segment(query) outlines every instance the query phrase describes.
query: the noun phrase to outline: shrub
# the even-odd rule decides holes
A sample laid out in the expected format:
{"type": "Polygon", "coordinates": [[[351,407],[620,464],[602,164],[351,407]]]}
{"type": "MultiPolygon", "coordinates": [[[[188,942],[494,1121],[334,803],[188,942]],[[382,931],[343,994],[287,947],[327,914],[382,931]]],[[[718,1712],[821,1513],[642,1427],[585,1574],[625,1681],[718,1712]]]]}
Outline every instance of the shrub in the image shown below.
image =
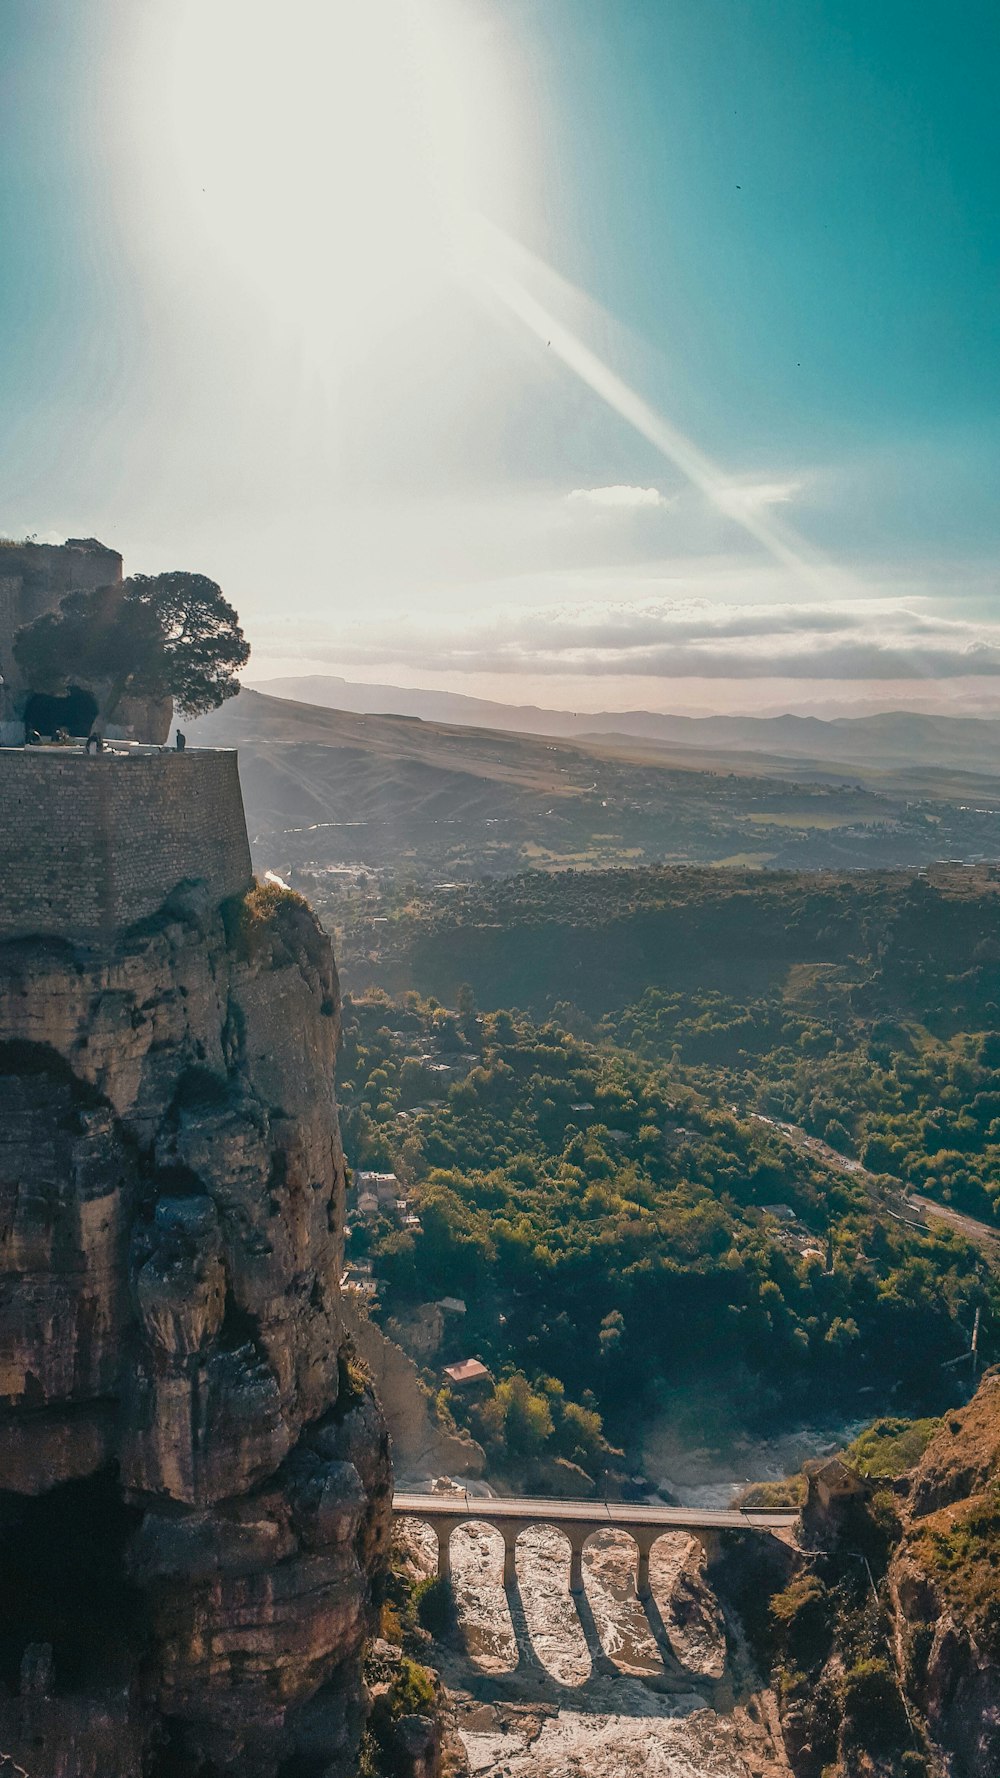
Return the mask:
{"type": "Polygon", "coordinates": [[[880,1658],[865,1658],[856,1662],[843,1676],[844,1742],[864,1749],[868,1753],[884,1752],[896,1747],[907,1732],[908,1724],[895,1677],[886,1661],[880,1658]]]}
{"type": "Polygon", "coordinates": [[[228,945],[242,960],[247,961],[259,953],[268,936],[282,917],[292,910],[306,908],[308,904],[297,892],[272,881],[256,881],[243,896],[233,896],[223,904],[222,911],[228,945]]]}
{"type": "Polygon", "coordinates": [[[433,1672],[404,1656],[400,1657],[399,1668],[385,1696],[387,1709],[392,1721],[407,1715],[432,1713],[435,1701],[435,1685],[433,1672]]]}
{"type": "Polygon", "coordinates": [[[899,1477],[916,1465],[940,1424],[936,1417],[911,1420],[895,1417],[884,1417],[875,1421],[858,1436],[846,1450],[845,1459],[858,1473],[866,1477],[892,1479],[899,1477]]]}
{"type": "Polygon", "coordinates": [[[413,1596],[418,1620],[422,1627],[436,1637],[442,1637],[450,1627],[454,1608],[451,1584],[445,1577],[433,1576],[422,1580],[414,1586],[413,1596]]]}
{"type": "Polygon", "coordinates": [[[996,1576],[1000,1563],[1000,1482],[993,1482],[983,1495],[974,1498],[946,1529],[919,1527],[914,1537],[914,1549],[933,1574],[939,1591],[971,1630],[984,1653],[994,1660],[1000,1653],[1000,1602],[996,1576]]]}
{"type": "Polygon", "coordinates": [[[829,1647],[832,1630],[832,1610],[828,1589],[816,1575],[799,1575],[783,1590],[772,1597],[770,1608],[776,1639],[789,1660],[805,1668],[815,1667],[824,1657],[829,1647]]]}
{"type": "Polygon", "coordinates": [[[371,1375],[366,1365],[349,1344],[345,1343],[338,1360],[338,1392],[336,1404],[337,1419],[342,1419],[350,1410],[361,1403],[372,1387],[371,1375]]]}

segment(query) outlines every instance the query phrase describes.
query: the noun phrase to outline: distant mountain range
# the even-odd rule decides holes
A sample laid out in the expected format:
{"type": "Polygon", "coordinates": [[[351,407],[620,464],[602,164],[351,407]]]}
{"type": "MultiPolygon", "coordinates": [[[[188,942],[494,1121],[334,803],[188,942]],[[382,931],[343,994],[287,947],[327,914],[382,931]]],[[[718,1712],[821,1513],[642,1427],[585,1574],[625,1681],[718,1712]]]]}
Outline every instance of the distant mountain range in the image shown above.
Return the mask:
{"type": "MultiPolygon", "coordinates": [[[[783,752],[752,750],[743,719],[728,719],[729,745],[699,745],[614,732],[567,736],[435,721],[398,713],[364,713],[281,699],[248,688],[219,709],[184,726],[192,745],[237,746],[252,844],[258,868],[328,870],[375,866],[406,877],[504,874],[524,869],[596,868],[661,862],[718,863],[800,869],[918,866],[941,859],[1000,859],[1000,775],[919,763],[916,737],[895,766],[888,757],[900,724],[916,724],[928,749],[931,719],[908,717],[802,724],[813,746],[813,757],[792,757],[779,719],[763,719],[748,732],[783,752]],[[849,760],[816,760],[823,736],[845,733],[856,750],[849,760]],[[878,741],[879,722],[889,725],[890,737],[878,741]]],[[[682,719],[686,732],[710,744],[715,720],[682,719]]]]}
{"type": "Polygon", "coordinates": [[[903,710],[828,719],[790,715],[758,717],[717,715],[697,717],[643,711],[584,713],[548,709],[533,705],[509,705],[452,692],[353,682],[333,674],[278,678],[257,684],[255,689],[277,698],[353,713],[409,716],[432,722],[567,739],[619,736],[703,752],[749,753],[766,757],[848,767],[890,768],[924,766],[994,776],[1000,771],[1000,718],[938,716],[903,710]]]}

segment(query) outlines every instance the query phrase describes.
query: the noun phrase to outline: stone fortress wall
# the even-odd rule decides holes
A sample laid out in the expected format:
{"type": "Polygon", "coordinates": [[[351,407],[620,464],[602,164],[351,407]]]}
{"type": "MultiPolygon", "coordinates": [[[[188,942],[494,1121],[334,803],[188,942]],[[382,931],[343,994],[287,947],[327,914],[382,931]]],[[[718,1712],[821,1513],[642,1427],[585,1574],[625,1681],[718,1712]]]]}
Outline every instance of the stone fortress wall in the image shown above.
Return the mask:
{"type": "Polygon", "coordinates": [[[122,555],[91,538],[58,545],[26,543],[17,546],[0,540],[0,743],[19,744],[24,738],[22,708],[27,691],[13,655],[13,642],[18,630],[49,611],[57,609],[61,600],[71,591],[91,591],[102,586],[119,585],[123,577],[122,555]]]}
{"type": "Polygon", "coordinates": [[[203,878],[216,901],[246,890],[253,876],[235,751],[182,751],[86,754],[81,750],[0,748],[0,939],[46,935],[96,942],[157,911],[180,881],[203,878]]]}

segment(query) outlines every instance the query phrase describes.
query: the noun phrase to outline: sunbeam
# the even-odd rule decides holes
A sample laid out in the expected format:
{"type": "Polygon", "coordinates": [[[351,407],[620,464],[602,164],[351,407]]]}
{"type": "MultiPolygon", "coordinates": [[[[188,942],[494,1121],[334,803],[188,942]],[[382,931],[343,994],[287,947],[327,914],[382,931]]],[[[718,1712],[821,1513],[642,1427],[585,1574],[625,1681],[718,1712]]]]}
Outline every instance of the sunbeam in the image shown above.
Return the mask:
{"type": "Polygon", "coordinates": [[[577,377],[666,458],[723,516],[737,524],[784,568],[825,596],[858,597],[867,590],[833,563],[816,555],[794,532],[749,505],[742,490],[705,453],[621,377],[566,323],[530,291],[521,270],[525,269],[555,281],[550,268],[494,226],[484,222],[469,234],[475,245],[469,261],[469,275],[480,290],[514,316],[577,377]]]}

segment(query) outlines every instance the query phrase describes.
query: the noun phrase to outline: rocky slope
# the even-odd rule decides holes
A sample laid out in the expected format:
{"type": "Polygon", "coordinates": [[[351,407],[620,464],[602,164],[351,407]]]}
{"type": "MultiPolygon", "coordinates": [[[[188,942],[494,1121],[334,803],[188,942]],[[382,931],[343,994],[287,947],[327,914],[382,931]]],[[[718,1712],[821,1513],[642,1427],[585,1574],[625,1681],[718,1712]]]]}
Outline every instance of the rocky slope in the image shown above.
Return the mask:
{"type": "Polygon", "coordinates": [[[797,1778],[1000,1778],[1000,1370],[987,1371],[971,1401],[937,1421],[877,1420],[840,1456],[807,1463],[802,1477],[806,1490],[798,1542],[785,1573],[767,1576],[733,1572],[729,1585],[762,1662],[770,1661],[781,1705],[783,1740],[797,1778]]]}
{"type": "Polygon", "coordinates": [[[440,1421],[432,1397],[413,1359],[371,1320],[349,1291],[344,1297],[345,1324],[355,1348],[370,1377],[389,1430],[397,1485],[428,1486],[428,1480],[440,1476],[481,1477],[487,1464],[484,1449],[463,1430],[451,1430],[440,1421]]]}
{"type": "Polygon", "coordinates": [[[388,1538],[391,1485],[385,1425],[345,1340],[338,1285],[342,1254],[344,1168],[331,1083],[339,1028],[339,994],[331,950],[303,902],[265,889],[220,912],[189,888],[101,955],[43,941],[0,946],[0,1711],[0,1747],[34,1778],[180,1778],[237,1773],[246,1778],[351,1772],[361,1715],[360,1651],[388,1538]]]}
{"type": "Polygon", "coordinates": [[[1000,1371],[987,1374],[968,1407],[947,1416],[912,1476],[909,1496],[903,1510],[904,1532],[890,1563],[888,1580],[896,1619],[898,1663],[910,1696],[926,1720],[931,1735],[945,1755],[952,1778],[975,1778],[1000,1771],[1000,1371]]]}

